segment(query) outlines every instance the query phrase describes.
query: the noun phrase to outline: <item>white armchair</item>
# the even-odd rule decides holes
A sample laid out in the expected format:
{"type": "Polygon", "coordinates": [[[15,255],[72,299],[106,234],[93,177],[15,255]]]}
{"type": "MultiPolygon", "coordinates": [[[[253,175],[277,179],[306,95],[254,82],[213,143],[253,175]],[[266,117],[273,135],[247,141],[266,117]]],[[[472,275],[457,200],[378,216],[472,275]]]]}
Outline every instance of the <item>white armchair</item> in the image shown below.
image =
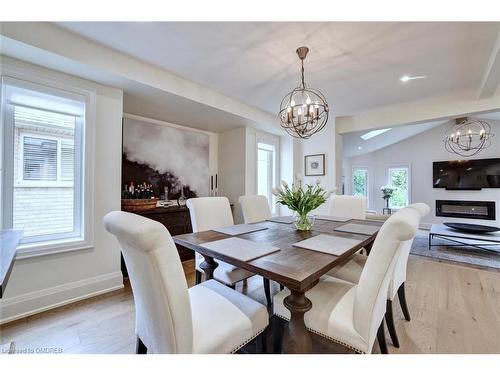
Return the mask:
{"type": "Polygon", "coordinates": [[[271,219],[272,216],[268,201],[266,197],[262,195],[247,195],[239,197],[239,202],[241,206],[244,220],[245,223],[254,223],[271,219]]]}
{"type": "MultiPolygon", "coordinates": [[[[239,197],[239,202],[241,206],[244,220],[246,224],[259,222],[267,220],[272,217],[271,210],[269,206],[268,201],[266,197],[262,195],[247,195],[239,197]]],[[[270,308],[272,303],[271,296],[270,284],[270,280],[266,278],[263,278],[263,283],[265,295],[268,307],[270,308]]]]}
{"type": "Polygon", "coordinates": [[[366,217],[367,200],[366,197],[360,196],[338,195],[332,195],[330,199],[329,215],[364,220],[366,217]]]}
{"type": "Polygon", "coordinates": [[[261,337],[268,324],[268,314],[265,306],[213,280],[205,282],[188,289],[181,262],[174,243],[168,231],[162,224],[135,214],[118,211],[113,211],[104,217],[104,227],[118,239],[128,270],[134,298],[136,314],[137,353],[230,353],[235,352],[252,339],[261,337]]]}
{"type": "MultiPolygon", "coordinates": [[[[392,342],[395,347],[399,347],[399,341],[394,322],[392,302],[398,294],[401,307],[406,320],[410,322],[410,315],[406,299],[405,291],[406,271],[409,256],[414,237],[402,243],[398,251],[397,258],[389,286],[387,298],[386,316],[385,316],[392,342]]],[[[328,275],[356,284],[359,282],[363,270],[369,257],[361,254],[357,253],[347,262],[342,265],[331,270],[328,275]]],[[[429,206],[423,203],[408,205],[406,209],[413,209],[417,211],[419,215],[419,220],[428,214],[430,210],[429,206]]]]}
{"type": "MultiPolygon", "coordinates": [[[[306,327],[311,331],[350,348],[357,352],[371,353],[376,336],[378,339],[381,351],[387,353],[384,331],[384,318],[386,306],[386,298],[394,266],[397,260],[397,252],[404,242],[414,237],[418,227],[419,215],[416,210],[410,208],[401,210],[389,218],[382,226],[376,238],[370,254],[362,271],[357,285],[340,279],[329,276],[322,278],[318,284],[306,293],[306,297],[312,302],[312,309],[304,315],[306,327]]],[[[283,304],[283,299],[289,295],[288,289],[274,295],[274,313],[279,317],[286,320],[290,319],[290,314],[283,304]]],[[[282,328],[278,326],[278,330],[275,336],[275,345],[281,341],[280,335],[282,328]]]]}
{"type": "MultiPolygon", "coordinates": [[[[193,232],[197,232],[211,230],[216,228],[234,225],[233,218],[229,201],[226,197],[204,197],[188,199],[186,203],[189,210],[193,232]]],[[[251,272],[219,260],[217,260],[218,266],[214,271],[213,278],[218,281],[233,288],[235,284],[255,275],[251,272]]],[[[196,253],[195,257],[196,283],[200,283],[203,271],[200,266],[204,259],[202,255],[196,253]]]]}

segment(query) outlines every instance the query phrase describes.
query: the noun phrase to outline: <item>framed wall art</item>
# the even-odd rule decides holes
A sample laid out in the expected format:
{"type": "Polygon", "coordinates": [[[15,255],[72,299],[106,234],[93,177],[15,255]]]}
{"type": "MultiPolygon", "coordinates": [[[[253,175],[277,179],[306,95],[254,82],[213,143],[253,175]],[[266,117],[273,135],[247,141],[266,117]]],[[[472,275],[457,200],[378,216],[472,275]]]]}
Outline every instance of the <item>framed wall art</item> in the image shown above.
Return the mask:
{"type": "Polygon", "coordinates": [[[325,154],[315,154],[313,155],[306,155],[304,158],[305,176],[325,176],[325,154]]]}

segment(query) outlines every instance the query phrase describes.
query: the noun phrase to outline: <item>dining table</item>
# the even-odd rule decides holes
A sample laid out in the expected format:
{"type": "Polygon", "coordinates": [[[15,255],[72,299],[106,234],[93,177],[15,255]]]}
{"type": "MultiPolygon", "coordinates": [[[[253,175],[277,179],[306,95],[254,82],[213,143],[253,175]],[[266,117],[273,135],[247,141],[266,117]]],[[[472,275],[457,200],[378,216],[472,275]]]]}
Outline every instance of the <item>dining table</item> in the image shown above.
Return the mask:
{"type": "Polygon", "coordinates": [[[265,221],[255,224],[266,228],[265,229],[239,235],[236,237],[262,244],[271,245],[280,249],[269,254],[247,261],[243,261],[227,252],[221,253],[204,245],[209,242],[216,241],[231,237],[230,235],[213,230],[178,235],[173,237],[174,242],[178,245],[199,253],[204,257],[204,261],[199,265],[204,272],[207,280],[213,278],[213,273],[219,260],[247,270],[276,282],[289,289],[290,293],[284,300],[284,305],[290,312],[290,319],[284,331],[282,349],[284,353],[312,353],[312,337],[305,324],[304,314],[312,308],[312,303],[306,296],[306,292],[317,284],[322,276],[335,267],[344,263],[354,254],[364,248],[369,252],[380,227],[384,224],[380,221],[351,219],[347,221],[337,221],[316,219],[313,228],[308,231],[298,231],[292,223],[265,221]],[[298,242],[321,234],[328,234],[349,239],[354,239],[353,244],[339,255],[333,255],[326,253],[294,246],[298,242]],[[335,229],[348,224],[359,224],[373,227],[373,234],[365,234],[342,232],[335,229]]]}

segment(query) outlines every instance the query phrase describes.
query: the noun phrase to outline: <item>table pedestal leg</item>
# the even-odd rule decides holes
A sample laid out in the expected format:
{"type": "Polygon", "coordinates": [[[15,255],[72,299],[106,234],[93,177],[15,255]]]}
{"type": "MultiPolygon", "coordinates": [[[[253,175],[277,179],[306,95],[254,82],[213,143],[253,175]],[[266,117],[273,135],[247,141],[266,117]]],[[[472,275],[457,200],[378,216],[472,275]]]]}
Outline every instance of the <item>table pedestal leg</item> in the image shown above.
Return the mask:
{"type": "Polygon", "coordinates": [[[373,241],[369,243],[369,244],[364,247],[366,251],[366,253],[367,257],[370,253],[374,243],[374,239],[373,241]]]}
{"type": "Polygon", "coordinates": [[[304,292],[291,291],[290,295],[284,299],[284,306],[291,312],[291,317],[288,326],[285,330],[283,338],[283,352],[292,354],[309,353],[312,351],[312,341],[310,333],[307,331],[304,320],[304,314],[312,308],[312,302],[306,297],[304,292]]]}
{"type": "Polygon", "coordinates": [[[204,271],[206,280],[214,279],[213,278],[213,273],[216,268],[217,268],[218,264],[212,257],[204,256],[204,261],[200,264],[200,268],[204,271]]]}

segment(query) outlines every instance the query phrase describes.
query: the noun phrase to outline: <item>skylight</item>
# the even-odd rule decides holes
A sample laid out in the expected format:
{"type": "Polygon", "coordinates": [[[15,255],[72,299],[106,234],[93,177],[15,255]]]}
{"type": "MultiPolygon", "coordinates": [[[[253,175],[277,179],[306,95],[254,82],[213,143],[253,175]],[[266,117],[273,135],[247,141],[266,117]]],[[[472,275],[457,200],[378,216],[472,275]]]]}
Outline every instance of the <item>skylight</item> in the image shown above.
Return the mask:
{"type": "Polygon", "coordinates": [[[371,131],[360,136],[365,141],[382,134],[386,132],[391,130],[393,128],[386,128],[384,129],[379,129],[371,131]]]}

